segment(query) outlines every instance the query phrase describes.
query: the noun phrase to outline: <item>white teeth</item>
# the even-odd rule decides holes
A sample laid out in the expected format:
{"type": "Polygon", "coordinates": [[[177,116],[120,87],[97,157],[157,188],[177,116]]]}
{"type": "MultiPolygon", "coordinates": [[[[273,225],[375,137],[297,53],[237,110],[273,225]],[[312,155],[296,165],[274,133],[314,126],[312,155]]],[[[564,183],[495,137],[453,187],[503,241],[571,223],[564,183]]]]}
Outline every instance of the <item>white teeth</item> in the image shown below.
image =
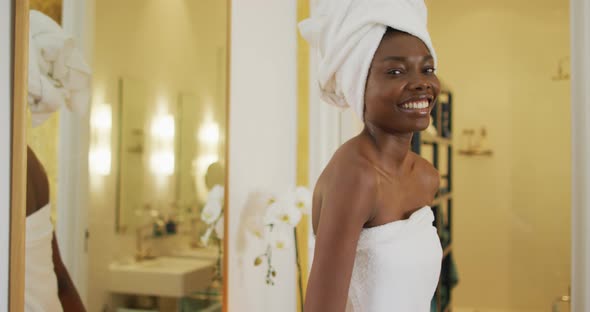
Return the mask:
{"type": "Polygon", "coordinates": [[[424,100],[425,101],[406,103],[401,106],[406,109],[423,109],[428,107],[429,105],[428,101],[424,100]]]}

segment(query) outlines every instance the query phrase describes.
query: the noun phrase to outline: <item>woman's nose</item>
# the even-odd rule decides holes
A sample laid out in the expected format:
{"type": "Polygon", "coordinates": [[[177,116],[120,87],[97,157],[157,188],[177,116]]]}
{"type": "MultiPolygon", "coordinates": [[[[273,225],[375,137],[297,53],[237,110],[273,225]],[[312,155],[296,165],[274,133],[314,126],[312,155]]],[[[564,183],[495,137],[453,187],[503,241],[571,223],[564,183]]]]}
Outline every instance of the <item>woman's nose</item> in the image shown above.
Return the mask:
{"type": "Polygon", "coordinates": [[[415,74],[410,77],[410,82],[409,80],[408,88],[412,90],[427,90],[432,88],[432,86],[430,82],[423,75],[419,75],[415,74]]]}

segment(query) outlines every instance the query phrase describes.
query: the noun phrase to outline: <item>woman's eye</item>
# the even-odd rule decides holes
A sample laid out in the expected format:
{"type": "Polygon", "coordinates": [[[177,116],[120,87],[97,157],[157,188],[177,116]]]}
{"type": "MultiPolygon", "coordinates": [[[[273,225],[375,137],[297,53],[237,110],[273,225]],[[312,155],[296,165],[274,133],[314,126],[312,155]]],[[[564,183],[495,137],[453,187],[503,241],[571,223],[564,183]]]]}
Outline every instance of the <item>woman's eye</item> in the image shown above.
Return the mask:
{"type": "Polygon", "coordinates": [[[430,68],[426,68],[425,71],[427,73],[431,74],[436,72],[436,69],[432,67],[428,67],[430,68]]]}
{"type": "Polygon", "coordinates": [[[401,70],[397,69],[391,69],[393,70],[389,70],[388,73],[390,75],[399,75],[403,72],[401,70]]]}

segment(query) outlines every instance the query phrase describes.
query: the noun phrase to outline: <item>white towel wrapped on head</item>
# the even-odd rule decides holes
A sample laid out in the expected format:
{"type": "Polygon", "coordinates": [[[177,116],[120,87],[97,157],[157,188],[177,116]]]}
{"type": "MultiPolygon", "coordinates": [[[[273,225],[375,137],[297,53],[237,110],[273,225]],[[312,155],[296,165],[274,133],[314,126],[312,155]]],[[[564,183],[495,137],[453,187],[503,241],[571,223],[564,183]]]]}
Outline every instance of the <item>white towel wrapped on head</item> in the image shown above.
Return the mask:
{"type": "Polygon", "coordinates": [[[90,88],[91,70],[84,60],[82,54],[76,47],[73,37],[65,33],[61,27],[49,17],[38,11],[30,10],[29,54],[28,100],[32,115],[33,126],[37,126],[49,118],[52,113],[58,110],[64,105],[71,111],[85,113],[88,108],[90,97],[90,88]]]}
{"type": "Polygon", "coordinates": [[[430,51],[436,62],[436,57],[427,28],[427,10],[423,0],[320,0],[319,6],[310,18],[303,21],[299,24],[301,34],[319,53],[319,65],[318,78],[321,91],[322,99],[331,104],[341,107],[352,107],[363,121],[365,86],[371,62],[385,32],[388,27],[410,34],[422,40],[430,51]]]}

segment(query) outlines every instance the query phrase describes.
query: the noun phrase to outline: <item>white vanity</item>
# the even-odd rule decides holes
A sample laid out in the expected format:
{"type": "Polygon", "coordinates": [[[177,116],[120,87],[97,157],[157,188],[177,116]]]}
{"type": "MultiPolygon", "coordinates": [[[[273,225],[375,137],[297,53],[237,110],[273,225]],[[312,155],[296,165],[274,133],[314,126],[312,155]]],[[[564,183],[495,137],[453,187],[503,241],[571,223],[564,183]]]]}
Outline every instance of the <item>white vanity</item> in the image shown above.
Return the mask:
{"type": "Polygon", "coordinates": [[[181,298],[206,289],[211,285],[215,270],[215,260],[211,259],[206,259],[171,257],[159,257],[154,259],[137,262],[123,263],[112,263],[109,267],[109,290],[113,293],[135,295],[147,295],[151,296],[181,298]]]}

